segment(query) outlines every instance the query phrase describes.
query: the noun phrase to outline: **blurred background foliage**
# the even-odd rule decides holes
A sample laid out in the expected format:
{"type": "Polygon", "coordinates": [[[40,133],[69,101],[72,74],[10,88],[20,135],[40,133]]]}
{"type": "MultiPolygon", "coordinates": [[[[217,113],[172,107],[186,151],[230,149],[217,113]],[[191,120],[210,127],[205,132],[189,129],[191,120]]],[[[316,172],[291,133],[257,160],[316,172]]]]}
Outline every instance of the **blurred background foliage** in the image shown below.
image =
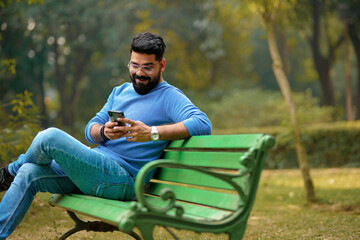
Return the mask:
{"type": "MultiPolygon", "coordinates": [[[[86,124],[103,105],[113,88],[129,80],[127,65],[129,58],[129,46],[136,33],[148,31],[161,35],[167,44],[165,80],[179,88],[201,109],[207,113],[213,123],[214,133],[266,132],[277,136],[277,146],[271,153],[266,166],[270,168],[296,167],[295,152],[289,126],[288,112],[273,74],[264,28],[261,17],[250,1],[216,0],[135,0],[131,1],[63,0],[0,0],[0,163],[7,163],[25,151],[38,131],[50,126],[55,126],[65,130],[85,143],[83,131],[86,124]]],[[[360,166],[359,155],[360,113],[360,4],[357,0],[293,0],[286,1],[287,13],[283,15],[276,29],[278,45],[284,60],[283,65],[293,91],[297,110],[297,116],[302,128],[311,166],[360,166]],[[346,25],[349,33],[354,121],[346,122],[345,39],[346,25]],[[349,7],[344,14],[341,10],[342,3],[349,7]]],[[[267,0],[272,4],[278,1],[267,0]]]]}
{"type": "Polygon", "coordinates": [[[0,136],[0,160],[5,163],[9,162],[13,159],[18,157],[20,153],[25,153],[32,141],[37,132],[40,130],[40,115],[38,109],[32,100],[32,95],[26,89],[24,93],[17,94],[15,99],[11,101],[10,105],[12,106],[12,114],[10,115],[1,111],[4,109],[0,109],[1,116],[6,116],[6,119],[1,119],[9,123],[6,128],[2,129],[0,136]]]}

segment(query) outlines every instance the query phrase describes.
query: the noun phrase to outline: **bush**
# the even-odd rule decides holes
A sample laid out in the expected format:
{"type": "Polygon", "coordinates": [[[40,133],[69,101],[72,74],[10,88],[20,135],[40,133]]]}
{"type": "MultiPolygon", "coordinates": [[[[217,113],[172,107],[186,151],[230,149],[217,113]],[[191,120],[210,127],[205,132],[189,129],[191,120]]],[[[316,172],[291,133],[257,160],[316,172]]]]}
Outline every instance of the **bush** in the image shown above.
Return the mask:
{"type": "Polygon", "coordinates": [[[36,134],[40,129],[40,117],[38,109],[34,103],[31,98],[32,94],[26,91],[22,94],[17,94],[15,99],[11,102],[12,106],[12,110],[14,114],[9,117],[9,121],[6,127],[0,131],[0,163],[1,165],[10,163],[12,159],[16,158],[27,150],[36,134]]]}
{"type": "MultiPolygon", "coordinates": [[[[360,167],[360,120],[353,122],[340,122],[317,125],[312,125],[302,128],[302,139],[306,147],[309,164],[311,168],[336,167],[360,167]]],[[[269,134],[276,138],[276,144],[269,152],[264,164],[264,167],[268,169],[279,169],[298,168],[297,160],[293,136],[290,130],[284,127],[270,127],[266,128],[247,128],[227,130],[216,130],[215,134],[251,133],[259,132],[269,134]]]]}
{"type": "MultiPolygon", "coordinates": [[[[207,113],[213,124],[214,128],[219,129],[234,128],[234,126],[245,127],[281,126],[289,126],[289,112],[286,104],[280,92],[276,91],[265,91],[258,88],[252,89],[236,89],[228,91],[227,95],[222,95],[217,98],[208,100],[208,98],[202,99],[197,98],[199,107],[207,113]]],[[[319,99],[312,96],[310,90],[305,92],[293,93],[293,96],[297,111],[297,118],[300,124],[304,125],[318,123],[329,123],[340,119],[343,114],[339,109],[332,107],[319,107],[319,99]]]]}

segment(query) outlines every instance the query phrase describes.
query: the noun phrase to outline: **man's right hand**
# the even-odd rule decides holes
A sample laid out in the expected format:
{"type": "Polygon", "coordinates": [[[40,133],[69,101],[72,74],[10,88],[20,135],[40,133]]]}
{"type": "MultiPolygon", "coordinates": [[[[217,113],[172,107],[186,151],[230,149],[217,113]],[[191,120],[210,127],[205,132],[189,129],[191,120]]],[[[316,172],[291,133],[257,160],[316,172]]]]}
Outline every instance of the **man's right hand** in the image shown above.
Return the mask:
{"type": "Polygon", "coordinates": [[[118,122],[114,122],[108,121],[110,122],[105,123],[104,134],[106,137],[112,140],[117,139],[123,137],[126,132],[122,131],[121,131],[115,126],[119,126],[118,122]]]}

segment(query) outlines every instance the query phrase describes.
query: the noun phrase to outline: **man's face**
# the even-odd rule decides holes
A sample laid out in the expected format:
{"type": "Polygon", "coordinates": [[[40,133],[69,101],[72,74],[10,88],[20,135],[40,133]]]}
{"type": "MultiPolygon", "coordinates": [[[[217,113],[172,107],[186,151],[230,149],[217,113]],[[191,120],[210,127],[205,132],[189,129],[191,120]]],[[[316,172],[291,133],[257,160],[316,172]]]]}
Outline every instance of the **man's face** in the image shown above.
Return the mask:
{"type": "Polygon", "coordinates": [[[147,94],[151,90],[156,87],[158,83],[163,81],[161,74],[165,67],[165,62],[164,58],[161,62],[156,61],[154,53],[152,55],[133,52],[131,54],[131,59],[129,63],[129,71],[131,80],[133,84],[135,90],[138,94],[143,95],[147,94]]]}

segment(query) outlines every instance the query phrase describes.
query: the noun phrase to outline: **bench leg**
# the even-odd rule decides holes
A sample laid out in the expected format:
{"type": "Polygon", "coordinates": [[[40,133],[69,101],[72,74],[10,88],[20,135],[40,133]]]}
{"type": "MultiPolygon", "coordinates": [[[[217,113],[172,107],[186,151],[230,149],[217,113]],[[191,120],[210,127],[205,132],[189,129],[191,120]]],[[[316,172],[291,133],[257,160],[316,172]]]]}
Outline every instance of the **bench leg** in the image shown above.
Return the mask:
{"type": "Polygon", "coordinates": [[[79,231],[85,230],[83,229],[82,229],[74,227],[74,228],[70,230],[64,234],[58,239],[60,240],[64,240],[73,234],[79,231]]]}
{"type": "MultiPolygon", "coordinates": [[[[142,236],[145,240],[153,240],[153,231],[155,227],[155,224],[152,224],[146,223],[144,224],[139,224],[138,227],[140,229],[142,236]]],[[[180,239],[166,226],[161,226],[176,240],[180,239]]]]}
{"type": "Polygon", "coordinates": [[[229,233],[229,240],[240,240],[242,239],[245,232],[246,225],[242,225],[244,226],[241,226],[237,229],[236,229],[229,233]]]}
{"type": "MultiPolygon", "coordinates": [[[[116,227],[111,225],[100,221],[86,222],[83,221],[78,218],[74,212],[68,211],[67,212],[68,214],[72,219],[75,223],[75,227],[64,234],[58,239],[60,240],[64,240],[73,234],[82,230],[100,232],[109,232],[118,231],[120,230],[116,227]]],[[[136,233],[133,230],[129,235],[133,237],[134,239],[138,240],[142,240],[140,236],[136,233]]]]}
{"type": "Polygon", "coordinates": [[[153,240],[153,232],[155,225],[156,224],[143,223],[139,223],[138,225],[138,229],[139,228],[143,238],[147,240],[153,240]]]}
{"type": "Polygon", "coordinates": [[[179,240],[179,238],[168,228],[169,227],[163,226],[165,230],[169,232],[169,233],[175,240],[179,240]]]}

